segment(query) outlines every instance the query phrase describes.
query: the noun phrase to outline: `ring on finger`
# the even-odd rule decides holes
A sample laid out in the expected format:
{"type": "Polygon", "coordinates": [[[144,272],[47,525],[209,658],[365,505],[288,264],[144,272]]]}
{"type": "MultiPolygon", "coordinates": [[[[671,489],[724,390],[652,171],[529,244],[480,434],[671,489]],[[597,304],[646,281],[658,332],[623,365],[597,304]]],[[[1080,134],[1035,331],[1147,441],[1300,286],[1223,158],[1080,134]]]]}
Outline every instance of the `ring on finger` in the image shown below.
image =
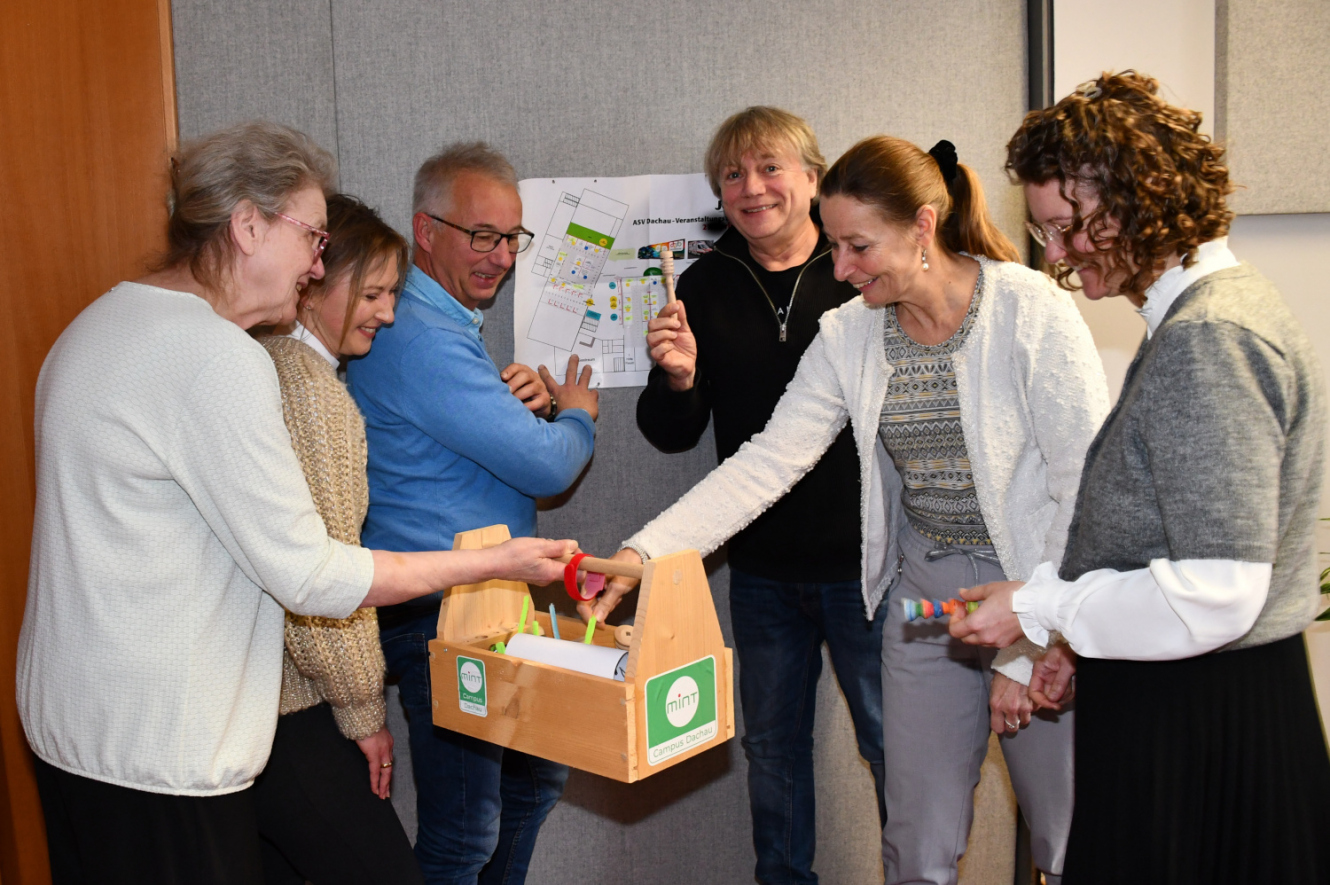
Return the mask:
{"type": "Polygon", "coordinates": [[[1004,722],[1008,730],[1015,731],[1019,730],[1020,726],[1019,718],[1016,722],[1013,722],[1004,718],[1004,722]]]}

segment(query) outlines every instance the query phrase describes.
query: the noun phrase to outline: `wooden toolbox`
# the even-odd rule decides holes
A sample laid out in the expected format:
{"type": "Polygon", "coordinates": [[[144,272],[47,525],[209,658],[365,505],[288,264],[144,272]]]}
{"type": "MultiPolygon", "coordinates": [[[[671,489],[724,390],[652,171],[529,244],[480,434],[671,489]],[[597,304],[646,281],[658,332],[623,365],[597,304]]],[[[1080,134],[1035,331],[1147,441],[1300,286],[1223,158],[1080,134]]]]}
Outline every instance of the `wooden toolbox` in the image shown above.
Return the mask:
{"type": "MultiPolygon", "coordinates": [[[[645,562],[624,682],[489,651],[499,641],[508,642],[516,632],[528,586],[521,582],[493,581],[450,588],[441,606],[437,638],[429,643],[434,725],[624,782],[640,780],[723,743],[735,734],[732,651],[725,647],[701,559],[697,551],[684,551],[645,562]]],[[[457,534],[454,550],[481,549],[510,539],[507,527],[500,525],[457,534]]],[[[559,630],[565,641],[585,636],[587,626],[577,618],[560,617],[559,630]]],[[[596,625],[592,643],[614,649],[614,627],[596,625]]],[[[546,635],[552,635],[549,613],[530,610],[546,635]]],[[[627,576],[635,576],[636,568],[614,563],[627,576]]]]}

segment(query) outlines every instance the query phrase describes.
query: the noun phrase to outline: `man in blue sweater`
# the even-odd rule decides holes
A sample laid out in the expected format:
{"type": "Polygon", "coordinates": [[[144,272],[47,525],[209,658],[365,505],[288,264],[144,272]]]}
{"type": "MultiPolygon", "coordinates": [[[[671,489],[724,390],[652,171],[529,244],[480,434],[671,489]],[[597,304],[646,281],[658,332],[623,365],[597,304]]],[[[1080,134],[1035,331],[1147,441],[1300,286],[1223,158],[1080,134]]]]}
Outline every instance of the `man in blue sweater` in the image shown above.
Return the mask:
{"type": "MultiPolygon", "coordinates": [[[[502,523],[517,537],[536,533],[536,498],[560,494],[574,482],[592,456],[599,394],[589,389],[590,368],[577,380],[576,358],[571,359],[565,385],[515,362],[500,371],[484,349],[480,303],[489,300],[533,235],[522,227],[522,207],[513,166],[487,145],[455,144],[425,162],[417,173],[413,198],[414,258],[391,327],[384,327],[368,356],[349,365],[347,382],[366,420],[370,505],[362,536],[364,545],[399,551],[451,549],[456,532],[502,523]]],[[[523,883],[541,823],[562,793],[568,768],[432,725],[427,641],[435,637],[440,601],[437,596],[379,610],[381,640],[390,677],[397,678],[409,718],[411,755],[416,781],[419,830],[415,851],[427,881],[434,884],[523,883]]]]}

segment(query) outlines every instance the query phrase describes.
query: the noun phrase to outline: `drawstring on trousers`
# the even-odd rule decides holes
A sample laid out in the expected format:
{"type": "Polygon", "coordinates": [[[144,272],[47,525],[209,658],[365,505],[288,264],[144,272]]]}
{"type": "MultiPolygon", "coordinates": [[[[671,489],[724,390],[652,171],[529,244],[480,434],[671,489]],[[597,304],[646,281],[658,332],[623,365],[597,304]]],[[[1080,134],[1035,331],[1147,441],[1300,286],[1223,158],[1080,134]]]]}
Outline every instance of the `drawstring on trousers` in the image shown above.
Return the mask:
{"type": "Polygon", "coordinates": [[[954,555],[961,555],[966,557],[972,569],[974,580],[973,586],[980,583],[978,562],[985,562],[1001,568],[1001,563],[992,548],[977,548],[961,545],[955,545],[938,541],[936,546],[925,553],[925,561],[932,562],[954,555]]]}

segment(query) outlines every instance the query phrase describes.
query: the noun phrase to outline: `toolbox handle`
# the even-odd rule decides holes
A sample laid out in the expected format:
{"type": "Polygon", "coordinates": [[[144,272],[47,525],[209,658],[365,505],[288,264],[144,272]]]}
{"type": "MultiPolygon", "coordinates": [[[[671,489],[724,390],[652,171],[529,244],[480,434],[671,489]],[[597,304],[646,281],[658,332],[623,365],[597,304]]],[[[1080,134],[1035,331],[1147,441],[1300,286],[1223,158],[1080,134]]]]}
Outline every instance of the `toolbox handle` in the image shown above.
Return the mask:
{"type": "MultiPolygon", "coordinates": [[[[589,572],[613,576],[626,577],[641,580],[644,573],[644,565],[591,557],[583,555],[578,564],[579,569],[589,572]]],[[[571,561],[573,554],[565,554],[558,559],[566,564],[571,561]]]]}

